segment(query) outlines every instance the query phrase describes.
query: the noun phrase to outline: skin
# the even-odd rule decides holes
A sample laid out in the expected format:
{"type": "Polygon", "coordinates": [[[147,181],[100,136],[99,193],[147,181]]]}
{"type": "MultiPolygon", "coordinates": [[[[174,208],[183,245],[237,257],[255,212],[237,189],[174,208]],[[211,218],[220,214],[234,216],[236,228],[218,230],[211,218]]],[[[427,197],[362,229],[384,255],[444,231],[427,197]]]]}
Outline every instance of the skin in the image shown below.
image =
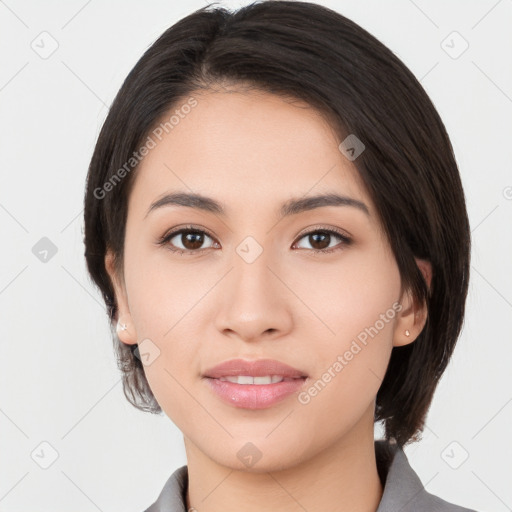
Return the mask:
{"type": "MultiPolygon", "coordinates": [[[[376,395],[387,367],[393,347],[414,342],[426,322],[426,308],[415,306],[408,291],[402,292],[399,270],[373,205],[355,167],[337,148],[341,141],[317,111],[298,101],[293,103],[267,93],[232,89],[193,93],[199,104],[173,128],[141,162],[129,200],[125,244],[124,278],[115,274],[111,252],[106,253],[106,264],[115,289],[120,321],[128,327],[118,335],[128,345],[149,338],[161,353],[144,371],[158,403],[184,435],[189,477],[186,507],[209,512],[241,510],[368,512],[377,510],[383,491],[376,468],[373,421],[376,395]],[[277,359],[303,371],[309,376],[302,389],[308,389],[346,351],[359,333],[372,325],[397,301],[403,307],[368,343],[307,405],[300,404],[295,394],[269,408],[257,411],[237,408],[221,401],[209,388],[202,376],[205,370],[229,358],[277,359]],[[365,202],[370,214],[350,206],[327,206],[279,219],[278,210],[286,200],[329,192],[341,194],[365,202]],[[182,206],[167,206],[146,214],[153,201],[172,191],[195,192],[214,198],[225,206],[226,216],[182,206]],[[193,254],[194,246],[179,234],[171,240],[177,248],[192,247],[189,254],[177,254],[155,242],[172,228],[189,224],[209,232],[193,254]],[[348,246],[334,235],[322,246],[303,233],[321,229],[340,229],[353,240],[348,246]],[[248,235],[254,238],[264,251],[249,265],[235,250],[248,235]],[[248,468],[236,454],[249,441],[263,454],[256,464],[248,468]],[[314,253],[312,248],[339,248],[331,253],[314,253]]],[[[430,284],[431,265],[418,259],[417,264],[430,284]]]]}

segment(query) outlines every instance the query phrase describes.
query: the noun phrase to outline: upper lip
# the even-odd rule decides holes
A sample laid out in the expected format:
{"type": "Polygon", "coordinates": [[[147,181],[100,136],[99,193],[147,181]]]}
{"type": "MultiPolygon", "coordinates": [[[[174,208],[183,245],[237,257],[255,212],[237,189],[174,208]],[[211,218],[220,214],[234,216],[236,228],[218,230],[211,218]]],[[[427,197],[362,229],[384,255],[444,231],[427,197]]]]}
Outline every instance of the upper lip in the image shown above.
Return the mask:
{"type": "Polygon", "coordinates": [[[275,375],[282,376],[286,378],[295,378],[308,377],[305,373],[299,370],[279,361],[270,359],[249,360],[237,359],[232,359],[223,362],[205,371],[203,376],[211,378],[217,378],[229,376],[270,376],[275,375]]]}

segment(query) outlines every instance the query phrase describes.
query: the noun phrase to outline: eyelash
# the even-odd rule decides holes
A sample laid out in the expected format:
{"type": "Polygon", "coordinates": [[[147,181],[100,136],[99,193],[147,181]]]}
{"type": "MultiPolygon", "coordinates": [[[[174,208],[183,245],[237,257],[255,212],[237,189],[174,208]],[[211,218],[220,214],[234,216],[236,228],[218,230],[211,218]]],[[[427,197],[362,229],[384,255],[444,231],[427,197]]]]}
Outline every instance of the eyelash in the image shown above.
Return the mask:
{"type": "MultiPolygon", "coordinates": [[[[189,250],[185,250],[177,248],[172,248],[169,241],[177,235],[184,233],[194,233],[205,234],[213,240],[216,239],[207,231],[191,226],[186,226],[184,227],[165,234],[158,240],[157,245],[164,246],[168,245],[169,250],[175,253],[191,255],[199,253],[207,249],[189,250]]],[[[334,235],[340,239],[341,239],[341,243],[334,247],[327,249],[304,249],[312,252],[325,254],[334,252],[340,250],[342,250],[344,245],[350,245],[353,240],[343,233],[337,230],[317,227],[315,229],[302,234],[298,239],[299,240],[309,235],[319,233],[334,235]]]]}

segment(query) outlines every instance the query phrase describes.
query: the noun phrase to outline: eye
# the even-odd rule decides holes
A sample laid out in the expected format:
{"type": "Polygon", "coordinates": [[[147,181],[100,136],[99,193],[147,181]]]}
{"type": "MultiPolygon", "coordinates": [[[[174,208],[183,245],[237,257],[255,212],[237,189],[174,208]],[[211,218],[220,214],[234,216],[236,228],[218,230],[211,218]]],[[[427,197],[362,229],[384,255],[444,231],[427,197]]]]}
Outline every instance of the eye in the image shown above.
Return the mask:
{"type": "Polygon", "coordinates": [[[310,231],[302,235],[299,240],[301,240],[307,237],[307,241],[312,246],[311,250],[316,253],[329,253],[343,249],[343,246],[349,245],[352,241],[348,236],[338,231],[331,229],[318,229],[310,231]],[[332,238],[341,240],[341,242],[331,247],[332,238]]]}
{"type": "MultiPolygon", "coordinates": [[[[203,249],[213,248],[215,245],[220,246],[216,241],[209,247],[202,247],[206,239],[214,240],[213,236],[209,235],[206,231],[191,226],[187,226],[182,228],[174,230],[162,236],[156,244],[166,246],[170,251],[182,254],[191,254],[200,252],[203,249]]],[[[306,239],[312,246],[311,251],[315,253],[330,253],[341,249],[352,242],[351,238],[341,232],[331,229],[318,228],[302,235],[299,240],[306,239]],[[331,246],[333,239],[341,240],[338,244],[331,246]]]]}
{"type": "MultiPolygon", "coordinates": [[[[171,251],[183,254],[191,254],[200,252],[201,247],[204,243],[206,238],[213,239],[206,231],[189,226],[166,233],[157,243],[160,245],[167,246],[171,251]],[[174,239],[177,239],[173,242],[170,242],[174,239]]],[[[207,249],[211,247],[206,247],[207,249]]]]}

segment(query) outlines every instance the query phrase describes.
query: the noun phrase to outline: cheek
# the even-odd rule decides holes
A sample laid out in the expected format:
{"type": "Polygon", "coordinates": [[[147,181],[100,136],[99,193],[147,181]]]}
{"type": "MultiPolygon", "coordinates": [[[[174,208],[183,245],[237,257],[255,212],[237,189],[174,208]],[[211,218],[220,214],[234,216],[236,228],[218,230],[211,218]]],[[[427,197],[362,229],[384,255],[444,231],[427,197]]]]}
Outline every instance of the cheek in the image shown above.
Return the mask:
{"type": "MultiPolygon", "coordinates": [[[[400,277],[398,269],[393,259],[383,257],[386,253],[375,251],[366,253],[361,252],[350,254],[328,264],[304,264],[302,268],[289,271],[285,278],[290,287],[306,307],[299,304],[297,308],[318,334],[316,338],[324,340],[323,346],[339,349],[345,343],[369,328],[376,327],[381,340],[390,338],[393,323],[397,315],[397,301],[400,295],[400,277]]],[[[300,328],[306,330],[306,325],[300,328]]]]}
{"type": "Polygon", "coordinates": [[[126,275],[126,282],[131,318],[136,330],[141,354],[144,354],[144,343],[149,353],[150,364],[144,364],[143,369],[150,387],[157,401],[168,416],[180,427],[187,427],[181,423],[189,418],[192,398],[190,384],[196,377],[200,353],[198,349],[202,333],[196,327],[197,315],[202,306],[201,300],[211,287],[208,280],[211,272],[207,272],[204,279],[196,279],[199,270],[183,260],[173,264],[163,251],[145,251],[133,243],[125,261],[126,275]]]}
{"type": "Polygon", "coordinates": [[[171,256],[166,253],[164,249],[145,250],[134,246],[130,255],[126,260],[127,275],[126,280],[130,312],[134,323],[137,327],[138,338],[147,337],[153,337],[166,340],[172,337],[175,331],[180,329],[181,319],[194,314],[193,309],[209,289],[209,274],[195,265],[186,261],[187,256],[172,256],[179,259],[172,264],[171,256]],[[199,273],[203,278],[197,279],[199,273]]]}
{"type": "Polygon", "coordinates": [[[345,265],[338,264],[327,267],[317,266],[314,272],[304,273],[305,277],[296,280],[294,285],[298,295],[305,298],[310,311],[305,311],[299,328],[305,340],[314,340],[314,350],[305,349],[312,367],[316,369],[313,387],[303,395],[303,403],[312,403],[320,415],[322,410],[336,410],[341,414],[349,410],[356,411],[358,407],[367,407],[376,395],[385,373],[391,353],[395,322],[399,313],[400,276],[394,260],[366,261],[346,258],[345,265]]]}
{"type": "Polygon", "coordinates": [[[304,432],[322,430],[321,440],[328,444],[330,440],[349,431],[365,414],[372,405],[381,385],[391,356],[393,331],[396,319],[396,310],[392,308],[392,299],[379,301],[374,299],[373,303],[366,300],[363,307],[355,307],[353,302],[347,302],[345,310],[339,309],[325,312],[324,320],[334,326],[335,334],[326,333],[325,327],[318,330],[323,333],[315,338],[312,332],[310,338],[315,340],[315,350],[308,351],[309,359],[315,370],[306,389],[298,396],[299,410],[303,423],[304,432]],[[380,316],[382,312],[384,321],[380,316]]]}

